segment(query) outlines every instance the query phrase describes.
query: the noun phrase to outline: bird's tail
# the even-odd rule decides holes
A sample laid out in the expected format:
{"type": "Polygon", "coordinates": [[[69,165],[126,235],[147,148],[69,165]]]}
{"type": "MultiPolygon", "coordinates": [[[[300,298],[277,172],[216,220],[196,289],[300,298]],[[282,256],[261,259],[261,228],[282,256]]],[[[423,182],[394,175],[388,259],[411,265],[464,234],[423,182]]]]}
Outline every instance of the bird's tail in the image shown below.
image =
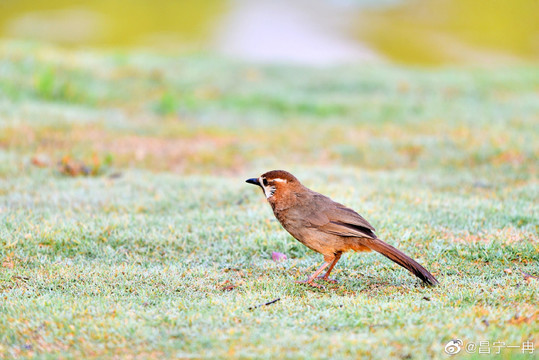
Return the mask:
{"type": "Polygon", "coordinates": [[[431,286],[434,286],[438,284],[438,282],[434,276],[422,266],[414,260],[399,250],[388,244],[378,239],[373,239],[365,244],[370,248],[378,252],[408,270],[427,284],[431,286]]]}

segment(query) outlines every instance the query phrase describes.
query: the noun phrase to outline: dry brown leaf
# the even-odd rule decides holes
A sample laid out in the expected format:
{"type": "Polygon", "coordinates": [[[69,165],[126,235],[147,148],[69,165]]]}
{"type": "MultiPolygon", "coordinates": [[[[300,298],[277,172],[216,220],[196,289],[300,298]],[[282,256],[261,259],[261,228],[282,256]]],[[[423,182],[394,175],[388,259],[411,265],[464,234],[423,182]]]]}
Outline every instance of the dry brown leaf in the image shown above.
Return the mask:
{"type": "Polygon", "coordinates": [[[528,316],[522,316],[518,314],[515,314],[515,316],[506,322],[510,324],[516,325],[524,323],[529,324],[533,322],[539,321],[539,310],[536,310],[534,313],[528,316]]]}
{"type": "Polygon", "coordinates": [[[225,291],[232,291],[235,287],[236,289],[236,285],[232,284],[230,285],[225,286],[220,290],[225,291]]]}
{"type": "Polygon", "coordinates": [[[42,155],[34,155],[36,156],[32,157],[31,162],[34,166],[41,167],[46,167],[50,165],[50,161],[49,160],[46,156],[42,155]]]}
{"type": "Polygon", "coordinates": [[[539,277],[529,274],[521,270],[520,270],[523,275],[524,279],[524,280],[529,281],[534,280],[538,280],[539,278],[539,277]]]}
{"type": "Polygon", "coordinates": [[[2,267],[6,268],[13,269],[15,264],[14,264],[13,260],[9,257],[6,257],[2,263],[2,267]]]}
{"type": "Polygon", "coordinates": [[[78,162],[72,159],[68,156],[64,156],[59,163],[58,171],[63,174],[74,177],[81,175],[89,175],[91,172],[90,168],[83,163],[82,162],[78,162]]]}

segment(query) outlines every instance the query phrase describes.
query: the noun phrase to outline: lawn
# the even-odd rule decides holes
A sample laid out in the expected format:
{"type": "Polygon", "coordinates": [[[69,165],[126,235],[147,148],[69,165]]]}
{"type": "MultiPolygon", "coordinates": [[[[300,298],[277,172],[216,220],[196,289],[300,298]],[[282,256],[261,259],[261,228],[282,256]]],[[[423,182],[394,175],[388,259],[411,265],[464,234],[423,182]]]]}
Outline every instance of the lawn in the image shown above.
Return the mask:
{"type": "MultiPolygon", "coordinates": [[[[407,68],[389,65],[364,65],[321,68],[252,65],[199,54],[176,56],[137,52],[112,52],[68,49],[30,43],[1,42],[0,53],[0,358],[291,358],[348,358],[401,359],[448,358],[443,349],[450,339],[460,338],[466,343],[488,341],[491,354],[497,353],[496,340],[517,348],[501,348],[499,357],[530,359],[538,354],[522,353],[521,343],[529,341],[539,348],[539,278],[539,266],[538,181],[539,67],[531,66],[496,68],[407,68]],[[378,236],[418,260],[438,278],[440,286],[427,289],[406,271],[377,253],[345,254],[333,273],[340,281],[321,290],[293,283],[308,276],[323,259],[289,236],[277,223],[261,191],[243,181],[275,168],[290,170],[306,185],[359,211],[376,227],[378,236]],[[275,251],[287,254],[287,260],[275,263],[270,254],[275,251]]],[[[469,357],[484,358],[477,349],[469,357]]]]}

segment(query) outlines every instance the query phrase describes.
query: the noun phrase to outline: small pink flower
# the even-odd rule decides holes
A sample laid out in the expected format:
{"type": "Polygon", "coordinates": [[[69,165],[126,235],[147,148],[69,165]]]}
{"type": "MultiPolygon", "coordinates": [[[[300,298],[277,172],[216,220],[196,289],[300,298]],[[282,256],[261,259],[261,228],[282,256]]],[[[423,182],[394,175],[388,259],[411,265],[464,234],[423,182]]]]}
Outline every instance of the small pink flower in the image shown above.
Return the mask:
{"type": "Polygon", "coordinates": [[[287,259],[287,256],[285,254],[278,252],[272,252],[272,257],[273,261],[278,262],[283,261],[287,259]]]}

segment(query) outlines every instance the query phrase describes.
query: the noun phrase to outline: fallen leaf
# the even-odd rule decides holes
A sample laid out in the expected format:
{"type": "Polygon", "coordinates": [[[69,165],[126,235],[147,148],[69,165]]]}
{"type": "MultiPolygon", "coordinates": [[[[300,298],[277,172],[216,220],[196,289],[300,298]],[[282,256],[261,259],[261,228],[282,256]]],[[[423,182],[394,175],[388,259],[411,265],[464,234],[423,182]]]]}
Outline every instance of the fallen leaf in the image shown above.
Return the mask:
{"type": "Polygon", "coordinates": [[[283,261],[287,259],[287,256],[285,254],[278,252],[272,252],[272,257],[273,261],[278,262],[279,262],[283,261]]]}
{"type": "Polygon", "coordinates": [[[237,287],[237,285],[230,282],[230,280],[226,280],[225,282],[221,283],[221,291],[230,291],[237,287]],[[230,285],[225,285],[228,284],[230,285]]]}
{"type": "Polygon", "coordinates": [[[2,267],[12,269],[14,268],[14,263],[10,257],[7,257],[2,263],[2,267]]]}
{"type": "Polygon", "coordinates": [[[66,156],[58,163],[58,171],[63,174],[69,176],[76,177],[80,175],[89,175],[91,172],[90,168],[85,165],[84,163],[75,161],[68,156],[66,156]]]}
{"type": "Polygon", "coordinates": [[[232,284],[231,285],[225,286],[220,290],[225,291],[232,291],[235,287],[236,289],[236,285],[232,284]]]}
{"type": "Polygon", "coordinates": [[[521,270],[520,270],[524,277],[524,280],[529,281],[534,280],[535,278],[535,280],[539,279],[539,277],[529,274],[521,270]]]}
{"type": "Polygon", "coordinates": [[[50,160],[44,155],[34,155],[36,156],[32,157],[31,162],[34,166],[41,167],[45,167],[49,166],[50,162],[50,160]]]}
{"type": "Polygon", "coordinates": [[[539,320],[539,309],[532,314],[528,316],[522,316],[518,313],[514,315],[514,317],[507,321],[509,324],[513,324],[515,325],[524,323],[528,324],[536,321],[539,320]]]}

